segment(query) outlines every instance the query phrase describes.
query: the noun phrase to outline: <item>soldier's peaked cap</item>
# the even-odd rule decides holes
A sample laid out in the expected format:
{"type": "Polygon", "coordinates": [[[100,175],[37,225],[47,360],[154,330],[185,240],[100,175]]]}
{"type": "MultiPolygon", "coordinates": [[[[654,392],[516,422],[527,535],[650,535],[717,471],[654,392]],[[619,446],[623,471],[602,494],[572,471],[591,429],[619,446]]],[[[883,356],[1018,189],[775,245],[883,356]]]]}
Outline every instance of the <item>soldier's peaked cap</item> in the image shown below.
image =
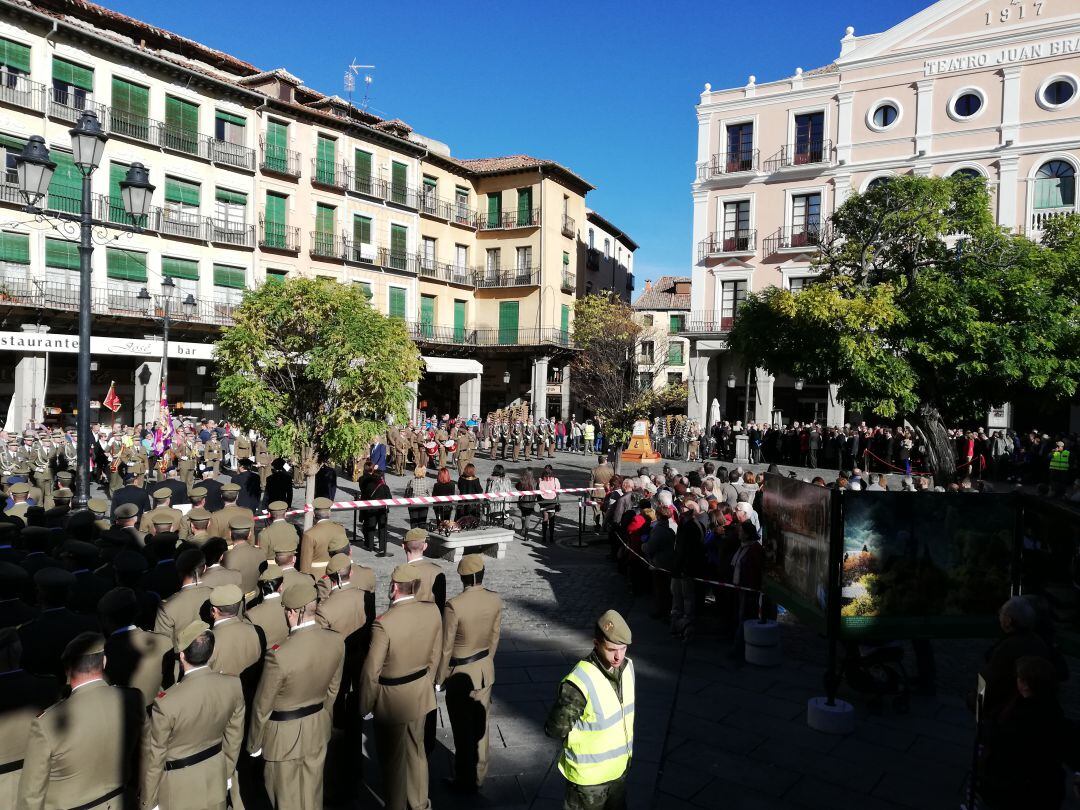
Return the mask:
{"type": "Polygon", "coordinates": [[[416,568],[408,564],[400,564],[392,571],[392,582],[399,583],[408,583],[418,581],[420,578],[416,568]]]}
{"type": "Polygon", "coordinates": [[[306,582],[302,582],[291,585],[285,589],[282,595],[282,605],[286,608],[296,610],[305,607],[316,600],[317,596],[317,591],[313,584],[306,582]]]}

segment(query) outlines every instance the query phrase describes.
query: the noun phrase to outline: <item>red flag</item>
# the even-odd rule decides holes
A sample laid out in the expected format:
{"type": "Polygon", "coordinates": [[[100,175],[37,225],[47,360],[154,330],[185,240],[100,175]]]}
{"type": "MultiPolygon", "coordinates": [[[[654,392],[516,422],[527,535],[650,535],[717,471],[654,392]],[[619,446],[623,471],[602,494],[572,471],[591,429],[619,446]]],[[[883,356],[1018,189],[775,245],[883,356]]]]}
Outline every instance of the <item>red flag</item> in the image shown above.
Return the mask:
{"type": "Polygon", "coordinates": [[[117,412],[121,406],[121,401],[115,390],[115,382],[111,382],[109,391],[103,401],[102,404],[113,412],[117,412]]]}

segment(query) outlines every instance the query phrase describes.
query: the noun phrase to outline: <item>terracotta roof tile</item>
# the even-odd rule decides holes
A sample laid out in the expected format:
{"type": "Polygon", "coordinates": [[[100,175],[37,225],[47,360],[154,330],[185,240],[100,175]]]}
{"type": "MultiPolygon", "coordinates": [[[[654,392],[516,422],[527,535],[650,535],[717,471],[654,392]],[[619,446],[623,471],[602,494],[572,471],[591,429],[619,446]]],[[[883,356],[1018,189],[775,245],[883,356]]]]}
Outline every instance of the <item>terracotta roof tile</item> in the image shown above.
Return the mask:
{"type": "Polygon", "coordinates": [[[678,294],[674,292],[676,283],[691,283],[691,277],[671,276],[662,276],[654,283],[647,286],[633,303],[632,308],[639,311],[660,310],[690,310],[691,303],[689,294],[678,294]]]}

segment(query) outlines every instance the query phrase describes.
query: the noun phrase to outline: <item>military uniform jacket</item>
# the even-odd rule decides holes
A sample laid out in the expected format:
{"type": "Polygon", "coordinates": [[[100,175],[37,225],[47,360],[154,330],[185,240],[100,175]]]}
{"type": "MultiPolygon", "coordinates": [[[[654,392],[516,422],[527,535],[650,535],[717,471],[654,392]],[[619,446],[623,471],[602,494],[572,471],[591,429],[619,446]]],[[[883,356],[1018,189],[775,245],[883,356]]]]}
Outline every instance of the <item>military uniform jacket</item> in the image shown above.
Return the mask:
{"type": "Polygon", "coordinates": [[[143,745],[143,778],[141,806],[144,810],[160,805],[161,810],[203,810],[203,808],[225,806],[227,779],[233,777],[243,738],[245,708],[239,679],[204,667],[187,672],[179,683],[158,694],[151,707],[148,732],[143,745]],[[165,770],[166,763],[199,754],[220,745],[220,751],[200,762],[181,768],[165,770]]]}
{"type": "Polygon", "coordinates": [[[155,523],[167,517],[172,519],[171,526],[169,530],[179,532],[184,515],[180,511],[169,507],[161,506],[144,513],[138,525],[139,531],[146,533],[153,531],[155,523]]]}
{"type": "Polygon", "coordinates": [[[367,624],[365,601],[365,592],[350,583],[333,590],[319,602],[316,618],[321,626],[339,633],[343,638],[347,638],[367,624]]]}
{"type": "Polygon", "coordinates": [[[107,638],[105,649],[105,675],[111,685],[135,688],[142,694],[144,706],[148,707],[162,688],[170,685],[174,681],[172,670],[175,661],[171,636],[149,632],[136,628],[115,631],[107,638]]]}
{"type": "Polygon", "coordinates": [[[8,766],[13,769],[0,775],[0,807],[15,808],[22,762],[26,751],[31,724],[40,713],[56,700],[56,682],[53,678],[35,676],[22,670],[0,673],[0,766],[8,766]]]}
{"type": "Polygon", "coordinates": [[[246,542],[238,542],[224,555],[223,562],[225,567],[240,573],[240,587],[246,595],[252,595],[257,589],[260,567],[266,558],[260,549],[246,542]]]}
{"type": "Polygon", "coordinates": [[[480,689],[494,685],[494,659],[500,636],[501,618],[503,605],[500,595],[479,585],[468,587],[459,595],[447,601],[443,617],[442,659],[437,680],[441,684],[451,677],[462,674],[467,675],[471,679],[474,689],[480,689]],[[474,661],[466,660],[481,654],[486,650],[486,654],[474,661]]]}
{"type": "Polygon", "coordinates": [[[146,717],[141,696],[136,690],[111,686],[100,680],[81,685],[67,698],[55,704],[32,722],[19,789],[18,810],[69,810],[113,794],[117,796],[111,803],[101,802],[101,808],[118,808],[125,805],[121,794],[133,795],[137,788],[140,742],[145,729],[146,717]]]}
{"type": "Polygon", "coordinates": [[[258,547],[262,549],[266,560],[271,560],[275,557],[270,547],[273,540],[282,537],[299,540],[299,536],[295,526],[284,519],[273,521],[259,532],[258,539],[258,547]]]}
{"type": "Polygon", "coordinates": [[[175,650],[179,632],[185,627],[200,616],[200,612],[210,596],[211,588],[201,585],[192,584],[181,588],[181,590],[162,602],[158,609],[155,625],[155,631],[171,638],[175,650]]]}
{"type": "Polygon", "coordinates": [[[376,721],[388,724],[401,724],[418,720],[435,708],[434,681],[440,661],[442,638],[440,614],[433,604],[412,598],[398,601],[372,625],[372,638],[361,677],[361,716],[374,711],[376,721]],[[394,684],[386,681],[414,675],[419,672],[424,674],[406,683],[394,684]]]}
{"type": "Polygon", "coordinates": [[[415,569],[420,579],[420,586],[415,595],[418,601],[432,602],[436,605],[441,613],[444,607],[446,591],[445,580],[445,574],[439,565],[427,559],[419,559],[409,562],[410,566],[415,569]]]}
{"type": "Polygon", "coordinates": [[[229,675],[240,676],[258,665],[263,655],[263,643],[259,630],[248,620],[233,617],[216,621],[212,628],[215,639],[215,648],[208,666],[215,671],[229,675]]]}
{"type": "Polygon", "coordinates": [[[326,746],[331,732],[331,713],[340,685],[344,660],[344,640],[337,634],[313,623],[293,630],[284,642],[269,648],[253,704],[249,729],[248,750],[254,752],[261,749],[264,760],[273,762],[304,758],[314,755],[326,746]],[[307,709],[321,704],[321,710],[293,719],[275,719],[275,713],[307,709]]]}
{"type": "Polygon", "coordinates": [[[282,593],[292,585],[297,584],[314,584],[314,578],[308,574],[305,574],[292,567],[283,568],[283,580],[282,593]]]}
{"type": "MultiPolygon", "coordinates": [[[[212,537],[230,538],[229,522],[241,516],[254,521],[254,513],[250,509],[233,504],[227,504],[220,510],[212,513],[208,525],[208,534],[212,537]]],[[[249,540],[254,540],[254,530],[249,531],[249,540]]]]}
{"type": "Polygon", "coordinates": [[[250,622],[262,630],[265,645],[267,649],[275,645],[280,645],[288,636],[288,628],[279,594],[263,597],[263,602],[247,610],[246,615],[250,622]]]}
{"type": "Polygon", "coordinates": [[[298,570],[313,575],[317,570],[320,576],[329,560],[328,546],[335,537],[343,539],[347,537],[344,527],[329,519],[324,519],[316,523],[304,533],[301,539],[299,561],[297,565],[298,570]]]}

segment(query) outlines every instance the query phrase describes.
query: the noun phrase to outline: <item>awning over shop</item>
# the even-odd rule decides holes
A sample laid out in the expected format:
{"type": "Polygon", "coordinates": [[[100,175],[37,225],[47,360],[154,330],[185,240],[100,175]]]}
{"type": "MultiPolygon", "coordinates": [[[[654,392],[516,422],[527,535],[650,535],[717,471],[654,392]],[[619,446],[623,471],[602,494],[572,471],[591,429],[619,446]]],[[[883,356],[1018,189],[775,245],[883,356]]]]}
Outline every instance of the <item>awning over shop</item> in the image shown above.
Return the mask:
{"type": "Polygon", "coordinates": [[[483,364],[476,360],[461,358],[433,357],[421,356],[428,373],[446,373],[468,375],[479,375],[483,373],[483,364]]]}

